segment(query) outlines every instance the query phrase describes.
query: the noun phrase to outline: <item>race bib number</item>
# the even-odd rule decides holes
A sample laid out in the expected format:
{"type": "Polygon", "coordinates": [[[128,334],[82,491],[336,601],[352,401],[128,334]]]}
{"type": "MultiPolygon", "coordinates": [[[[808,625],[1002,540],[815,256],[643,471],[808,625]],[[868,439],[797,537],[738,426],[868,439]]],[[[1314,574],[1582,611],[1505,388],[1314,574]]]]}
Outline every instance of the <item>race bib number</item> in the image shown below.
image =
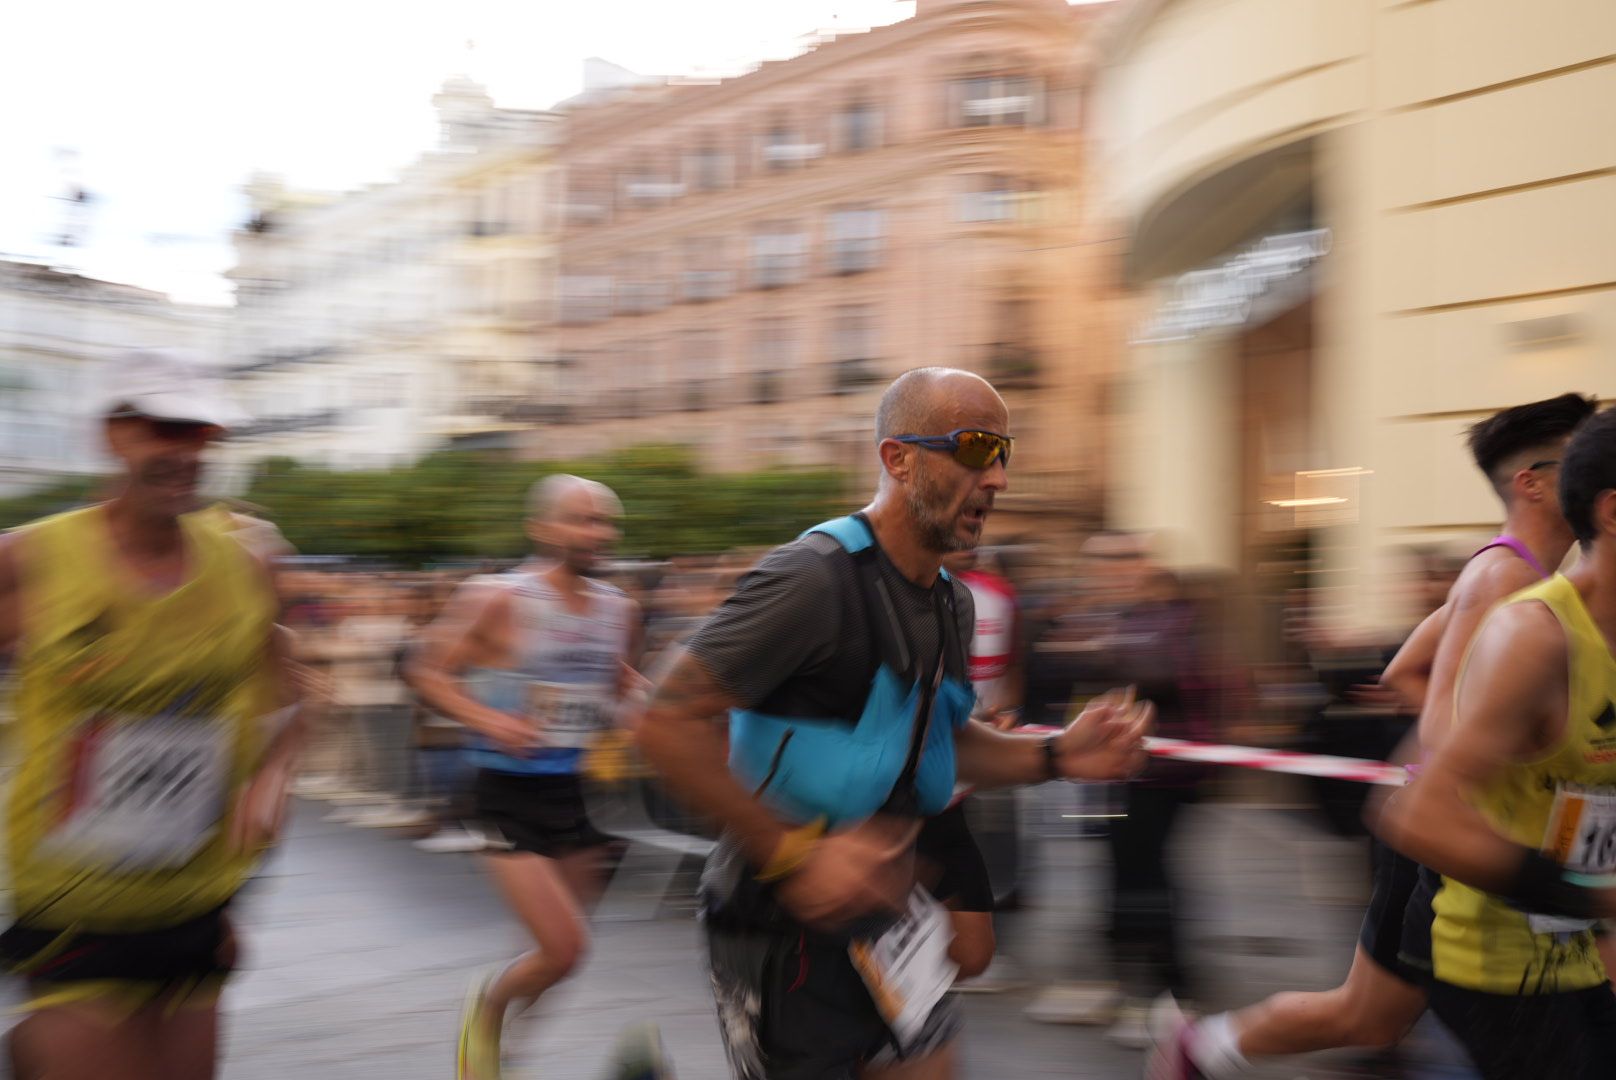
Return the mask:
{"type": "Polygon", "coordinates": [[[959,968],[948,959],[948,948],[953,936],[946,910],[924,890],[918,887],[911,893],[905,917],[874,942],[854,941],[850,946],[850,955],[882,1015],[902,1049],[915,1046],[933,1010],[952,985],[959,968]]]}
{"type": "Polygon", "coordinates": [[[230,769],[230,742],[227,728],[216,721],[172,718],[154,719],[98,718],[85,724],[71,746],[73,769],[64,813],[42,843],[48,850],[86,866],[122,870],[154,870],[185,866],[212,839],[224,816],[230,769]]]}
{"type": "MultiPolygon", "coordinates": [[[[1564,786],[1557,791],[1543,843],[1543,853],[1570,870],[1584,874],[1605,875],[1616,873],[1616,789],[1586,789],[1564,786]]],[[[1570,934],[1589,929],[1595,924],[1591,921],[1557,916],[1529,915],[1529,923],[1534,933],[1570,934]]]]}
{"type": "Polygon", "coordinates": [[[601,732],[610,726],[610,692],[599,685],[534,682],[527,685],[528,715],[539,731],[543,746],[550,748],[589,748],[601,732]]]}

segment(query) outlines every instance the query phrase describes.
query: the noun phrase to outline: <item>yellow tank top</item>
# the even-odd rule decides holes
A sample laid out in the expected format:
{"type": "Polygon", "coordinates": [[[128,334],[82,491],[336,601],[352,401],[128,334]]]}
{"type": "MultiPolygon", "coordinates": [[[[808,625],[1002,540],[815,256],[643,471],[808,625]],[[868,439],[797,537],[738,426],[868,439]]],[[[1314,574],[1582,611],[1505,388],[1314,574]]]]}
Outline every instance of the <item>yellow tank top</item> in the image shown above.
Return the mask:
{"type": "MultiPolygon", "coordinates": [[[[1511,768],[1477,796],[1476,805],[1495,828],[1515,842],[1550,852],[1563,862],[1580,837],[1576,824],[1581,813],[1583,829],[1599,826],[1597,818],[1582,803],[1588,794],[1616,794],[1616,660],[1572,581],[1559,575],[1510,597],[1505,603],[1540,602],[1551,610],[1564,629],[1569,647],[1569,713],[1561,742],[1536,761],[1511,768]]],[[[1596,986],[1607,979],[1590,927],[1559,919],[1553,929],[1483,892],[1444,877],[1433,904],[1432,949],[1436,979],[1449,984],[1485,992],[1516,995],[1569,992],[1596,986]]],[[[1596,841],[1609,848],[1611,835],[1596,841]]]]}
{"type": "Polygon", "coordinates": [[[19,921],[42,928],[131,931],[177,924],[216,908],[239,889],[254,861],[229,849],[228,826],[237,796],[263,748],[257,722],[272,702],[265,652],[276,605],[261,570],[210,514],[192,514],[181,520],[190,555],[187,581],[166,595],[151,591],[116,558],[103,509],[96,507],[49,518],[25,527],[18,541],[22,625],[15,670],[15,771],[9,795],[7,849],[19,921]]]}

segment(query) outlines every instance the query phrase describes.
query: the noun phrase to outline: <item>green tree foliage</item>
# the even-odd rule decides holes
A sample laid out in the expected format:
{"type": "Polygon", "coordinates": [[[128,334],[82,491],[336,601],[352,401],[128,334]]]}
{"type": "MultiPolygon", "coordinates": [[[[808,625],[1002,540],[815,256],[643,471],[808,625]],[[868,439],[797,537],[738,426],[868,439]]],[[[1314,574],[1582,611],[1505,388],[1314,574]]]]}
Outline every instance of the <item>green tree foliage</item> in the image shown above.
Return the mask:
{"type": "MultiPolygon", "coordinates": [[[[305,466],[286,458],[263,462],[244,498],[262,507],[302,554],[351,556],[409,566],[468,559],[511,559],[529,551],[522,522],[526,492],[533,482],[551,473],[572,473],[601,481],[616,490],[625,506],[622,554],[658,558],[779,544],[816,522],[843,512],[849,503],[846,477],[841,473],[776,470],[733,475],[699,472],[689,451],[679,447],[645,446],[601,457],[571,461],[519,462],[494,454],[465,451],[443,452],[397,470],[343,472],[305,466]]],[[[82,505],[103,493],[102,478],[83,478],[0,501],[0,529],[82,505]]]]}
{"type": "Polygon", "coordinates": [[[97,477],[84,477],[63,480],[49,486],[7,499],[0,499],[0,530],[10,529],[34,520],[81,506],[100,496],[104,487],[104,479],[97,477]]]}
{"type": "Polygon", "coordinates": [[[525,495],[532,482],[552,473],[572,473],[601,481],[614,489],[625,503],[623,554],[652,557],[718,552],[738,547],[778,544],[811,524],[842,511],[848,498],[844,475],[831,472],[772,471],[740,474],[702,474],[686,449],[674,447],[643,447],[597,458],[577,461],[515,462],[496,455],[460,451],[435,454],[406,469],[383,472],[335,472],[278,460],[265,463],[245,498],[265,508],[292,544],[305,554],[341,554],[411,564],[473,558],[517,558],[529,550],[522,523],[525,495]]]}

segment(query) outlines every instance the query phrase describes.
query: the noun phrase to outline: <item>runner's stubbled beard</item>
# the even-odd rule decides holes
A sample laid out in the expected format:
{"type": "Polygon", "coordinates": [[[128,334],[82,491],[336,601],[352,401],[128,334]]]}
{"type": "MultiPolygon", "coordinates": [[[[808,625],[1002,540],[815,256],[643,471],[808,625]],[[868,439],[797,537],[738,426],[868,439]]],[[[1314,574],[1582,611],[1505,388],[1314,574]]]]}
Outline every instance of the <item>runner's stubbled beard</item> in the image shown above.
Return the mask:
{"type": "Polygon", "coordinates": [[[994,499],[991,493],[973,493],[961,504],[955,506],[955,499],[931,470],[928,451],[916,456],[912,483],[905,489],[905,500],[912,518],[920,528],[920,540],[927,550],[945,553],[972,550],[979,544],[980,535],[962,536],[957,526],[961,514],[968,509],[990,510],[994,499]]]}

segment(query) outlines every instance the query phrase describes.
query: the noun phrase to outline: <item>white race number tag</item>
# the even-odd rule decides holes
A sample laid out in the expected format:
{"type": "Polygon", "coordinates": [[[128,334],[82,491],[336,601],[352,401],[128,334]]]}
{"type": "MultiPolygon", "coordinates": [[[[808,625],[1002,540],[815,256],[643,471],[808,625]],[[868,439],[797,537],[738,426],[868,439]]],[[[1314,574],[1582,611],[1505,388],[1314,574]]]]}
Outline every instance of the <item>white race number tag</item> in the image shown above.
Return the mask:
{"type": "Polygon", "coordinates": [[[527,700],[529,717],[538,729],[543,746],[558,748],[588,748],[609,724],[610,691],[600,685],[539,682],[528,683],[527,700]]]}
{"type": "Polygon", "coordinates": [[[177,868],[189,862],[214,835],[224,815],[230,765],[229,729],[219,722],[203,719],[97,717],[84,725],[73,742],[67,807],[60,822],[42,842],[55,853],[90,866],[111,869],[149,870],[177,868]]]}
{"type": "Polygon", "coordinates": [[[850,946],[850,955],[893,1034],[904,1050],[914,1046],[935,1006],[951,987],[959,968],[947,958],[953,935],[946,910],[924,890],[917,887],[911,894],[904,918],[874,942],[854,941],[850,946]]]}
{"type": "MultiPolygon", "coordinates": [[[[1587,874],[1616,874],[1616,790],[1563,786],[1557,791],[1543,843],[1543,853],[1572,871],[1587,874]]],[[[1534,933],[1570,934],[1589,929],[1594,925],[1592,921],[1559,916],[1529,915],[1529,924],[1534,933]]]]}

